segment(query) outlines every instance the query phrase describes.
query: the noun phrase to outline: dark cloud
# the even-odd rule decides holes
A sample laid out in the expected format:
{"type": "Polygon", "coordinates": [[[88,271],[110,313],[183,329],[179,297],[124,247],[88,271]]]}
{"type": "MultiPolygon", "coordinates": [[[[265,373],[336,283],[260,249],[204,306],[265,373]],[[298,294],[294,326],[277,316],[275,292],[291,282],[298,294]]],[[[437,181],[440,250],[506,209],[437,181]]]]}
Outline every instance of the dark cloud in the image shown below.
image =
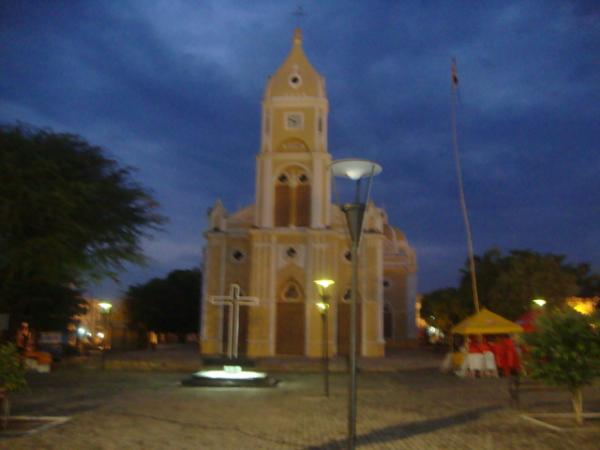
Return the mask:
{"type": "MultiPolygon", "coordinates": [[[[385,169],[374,185],[374,199],[386,207],[391,221],[403,229],[418,253],[422,292],[454,283],[467,254],[450,135],[449,59],[457,57],[460,81],[459,132],[467,198],[471,214],[476,251],[495,246],[564,253],[573,261],[590,261],[600,268],[597,246],[600,235],[600,191],[597,180],[600,104],[600,18],[597,2],[528,1],[466,2],[310,2],[305,2],[306,17],[302,18],[305,50],[314,66],[326,77],[330,106],[329,148],[334,157],[353,155],[376,159],[385,169]]],[[[0,3],[0,121],[20,120],[78,134],[106,148],[120,162],[137,167],[140,181],[154,190],[171,221],[166,230],[145,246],[154,262],[144,270],[132,268],[123,281],[123,287],[178,268],[199,265],[206,209],[221,197],[229,211],[253,202],[255,156],[259,145],[260,103],[267,75],[273,73],[289,51],[296,3],[273,1],[173,1],[76,2],[8,1],[0,3]]],[[[115,287],[106,285],[92,289],[97,293],[115,293],[115,287]]]]}

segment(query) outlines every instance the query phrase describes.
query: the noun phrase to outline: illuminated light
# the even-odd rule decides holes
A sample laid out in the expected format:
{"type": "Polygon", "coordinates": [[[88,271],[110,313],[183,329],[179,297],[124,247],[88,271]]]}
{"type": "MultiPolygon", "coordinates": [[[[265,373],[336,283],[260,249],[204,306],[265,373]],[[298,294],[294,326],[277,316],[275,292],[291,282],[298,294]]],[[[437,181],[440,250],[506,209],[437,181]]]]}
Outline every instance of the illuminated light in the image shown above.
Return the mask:
{"type": "Polygon", "coordinates": [[[77,330],[77,333],[81,336],[85,335],[87,330],[85,328],[81,327],[80,326],[77,330]]]}
{"type": "Polygon", "coordinates": [[[313,281],[316,283],[316,284],[324,288],[326,288],[332,285],[336,283],[332,280],[328,279],[321,279],[313,281]]]}
{"type": "Polygon", "coordinates": [[[316,305],[319,310],[319,311],[323,312],[327,310],[329,308],[329,304],[324,302],[317,302],[316,305]]]}
{"type": "Polygon", "coordinates": [[[200,378],[207,378],[215,380],[257,380],[266,378],[267,375],[265,373],[252,371],[245,371],[240,369],[240,371],[216,370],[210,370],[200,371],[193,374],[193,377],[200,378]]]}
{"type": "Polygon", "coordinates": [[[101,339],[103,339],[105,336],[106,335],[102,332],[97,332],[96,335],[98,337],[101,339]]]}
{"type": "Polygon", "coordinates": [[[539,306],[542,307],[546,304],[546,300],[539,298],[538,299],[534,299],[533,302],[534,303],[539,306]]]}
{"type": "Polygon", "coordinates": [[[360,159],[343,159],[333,162],[331,166],[334,176],[341,177],[345,177],[355,181],[365,177],[378,175],[382,171],[382,167],[378,164],[371,161],[360,159]]]}
{"type": "Polygon", "coordinates": [[[598,297],[588,298],[575,297],[571,297],[567,299],[567,304],[572,308],[578,312],[585,315],[589,315],[593,314],[600,299],[598,297]]]}
{"type": "Polygon", "coordinates": [[[108,302],[102,302],[98,304],[98,305],[103,312],[107,313],[111,310],[112,306],[112,304],[108,302]]]}
{"type": "Polygon", "coordinates": [[[86,332],[86,336],[91,337],[92,335],[92,333],[90,332],[86,332]]]}

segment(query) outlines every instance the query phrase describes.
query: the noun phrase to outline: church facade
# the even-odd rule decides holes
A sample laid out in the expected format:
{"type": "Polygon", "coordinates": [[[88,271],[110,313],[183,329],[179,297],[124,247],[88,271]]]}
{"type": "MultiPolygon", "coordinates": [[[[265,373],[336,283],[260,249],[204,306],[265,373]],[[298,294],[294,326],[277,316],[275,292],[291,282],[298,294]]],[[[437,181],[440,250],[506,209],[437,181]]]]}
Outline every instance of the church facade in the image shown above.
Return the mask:
{"type": "MultiPolygon", "coordinates": [[[[329,351],[331,355],[347,354],[349,338],[349,309],[351,277],[350,241],[343,211],[331,201],[332,179],[329,167],[332,160],[327,147],[329,103],[326,94],[324,79],[309,62],[303,50],[300,30],[295,30],[291,51],[284,62],[267,82],[262,104],[261,144],[256,160],[255,204],[229,214],[219,200],[211,209],[203,254],[204,274],[200,347],[203,355],[223,355],[227,349],[228,308],[211,304],[210,297],[228,294],[231,283],[239,284],[242,295],[256,297],[259,305],[240,307],[239,324],[239,354],[251,357],[286,355],[320,356],[322,351],[321,316],[316,304],[320,298],[314,279],[330,278],[336,283],[327,289],[332,298],[329,313],[329,351]]],[[[386,343],[397,344],[415,339],[416,256],[402,232],[388,224],[386,212],[370,203],[365,214],[364,232],[359,251],[359,282],[357,312],[358,335],[357,350],[361,356],[384,356],[386,343]]]]}

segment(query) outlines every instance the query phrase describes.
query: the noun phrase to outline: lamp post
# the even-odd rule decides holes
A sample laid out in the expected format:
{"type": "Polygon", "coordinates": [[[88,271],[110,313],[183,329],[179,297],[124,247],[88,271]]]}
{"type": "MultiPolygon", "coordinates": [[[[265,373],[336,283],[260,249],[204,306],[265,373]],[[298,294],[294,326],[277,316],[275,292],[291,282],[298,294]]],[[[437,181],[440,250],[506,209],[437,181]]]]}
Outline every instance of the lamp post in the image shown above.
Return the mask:
{"type": "Polygon", "coordinates": [[[327,288],[335,283],[333,280],[327,279],[321,279],[313,281],[319,286],[319,301],[316,305],[321,314],[322,324],[322,353],[323,361],[324,383],[324,393],[327,398],[329,395],[329,360],[328,343],[329,339],[328,332],[328,312],[330,305],[330,296],[327,292],[327,288]]]}
{"type": "Polygon", "coordinates": [[[112,339],[112,334],[110,328],[110,315],[112,308],[112,304],[108,302],[100,302],[98,305],[103,316],[103,318],[105,333],[103,337],[102,358],[102,368],[105,369],[106,365],[106,352],[107,342],[112,339]]]}
{"type": "Polygon", "coordinates": [[[357,314],[356,310],[358,283],[358,251],[366,206],[369,200],[373,177],[382,171],[382,167],[377,163],[361,159],[344,159],[335,161],[331,165],[332,174],[336,177],[347,179],[355,182],[355,188],[354,199],[350,202],[343,204],[341,208],[345,215],[351,240],[351,251],[352,277],[350,307],[350,331],[349,366],[350,375],[349,384],[348,427],[348,449],[354,449],[356,438],[356,321],[357,314]],[[368,180],[366,189],[360,184],[363,179],[368,180]]]}

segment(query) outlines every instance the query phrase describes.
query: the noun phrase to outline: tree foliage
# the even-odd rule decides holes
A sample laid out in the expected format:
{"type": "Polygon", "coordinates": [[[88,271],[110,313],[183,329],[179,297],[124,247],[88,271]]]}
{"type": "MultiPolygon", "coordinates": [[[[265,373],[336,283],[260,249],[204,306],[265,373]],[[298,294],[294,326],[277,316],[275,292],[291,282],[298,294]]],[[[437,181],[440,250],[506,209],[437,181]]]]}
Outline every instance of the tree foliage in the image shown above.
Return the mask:
{"type": "MultiPolygon", "coordinates": [[[[105,156],[103,150],[72,134],[61,134],[11,125],[0,127],[0,250],[0,307],[11,313],[23,314],[44,308],[47,313],[61,316],[64,324],[79,305],[81,298],[77,289],[87,281],[116,276],[125,263],[142,263],[144,259],[140,244],[149,229],[157,228],[165,219],[157,213],[157,204],[148,192],[133,180],[131,167],[120,167],[116,161],[105,156]]],[[[47,324],[33,323],[38,328],[47,324]]],[[[32,318],[20,316],[16,320],[32,318]]]]}
{"type": "Polygon", "coordinates": [[[549,384],[566,387],[572,394],[573,405],[577,416],[577,421],[581,424],[581,388],[593,382],[596,377],[600,376],[600,321],[597,315],[595,317],[583,315],[572,309],[568,308],[561,310],[557,310],[540,315],[536,322],[536,332],[526,334],[523,338],[527,349],[525,363],[530,376],[549,384]]]}
{"type": "Polygon", "coordinates": [[[433,292],[424,296],[421,307],[420,314],[431,325],[441,330],[445,333],[448,333],[454,324],[458,323],[461,319],[467,316],[471,310],[470,304],[466,301],[464,296],[459,295],[457,288],[445,288],[433,292]]]}
{"type": "Polygon", "coordinates": [[[201,272],[195,268],[190,270],[176,270],[171,272],[164,278],[154,278],[146,283],[130,286],[126,294],[125,302],[132,325],[136,327],[159,332],[171,332],[181,335],[192,332],[197,332],[199,327],[199,307],[202,279],[201,272]]]}
{"type": "Polygon", "coordinates": [[[9,392],[14,392],[26,387],[25,370],[15,345],[11,343],[7,343],[0,346],[0,388],[4,388],[9,392]]]}
{"type": "MultiPolygon", "coordinates": [[[[497,249],[490,249],[480,256],[475,256],[475,263],[480,306],[485,307],[509,319],[514,320],[530,309],[532,300],[536,298],[544,298],[549,308],[563,305],[567,297],[579,294],[592,295],[600,286],[598,275],[590,273],[590,266],[586,264],[571,265],[565,262],[564,255],[544,254],[527,250],[515,250],[504,255],[497,249]]],[[[421,316],[431,324],[446,331],[461,320],[474,313],[471,278],[467,262],[461,271],[462,275],[458,289],[448,288],[435,291],[423,296],[421,316]],[[437,314],[429,312],[435,309],[437,314]]]]}

